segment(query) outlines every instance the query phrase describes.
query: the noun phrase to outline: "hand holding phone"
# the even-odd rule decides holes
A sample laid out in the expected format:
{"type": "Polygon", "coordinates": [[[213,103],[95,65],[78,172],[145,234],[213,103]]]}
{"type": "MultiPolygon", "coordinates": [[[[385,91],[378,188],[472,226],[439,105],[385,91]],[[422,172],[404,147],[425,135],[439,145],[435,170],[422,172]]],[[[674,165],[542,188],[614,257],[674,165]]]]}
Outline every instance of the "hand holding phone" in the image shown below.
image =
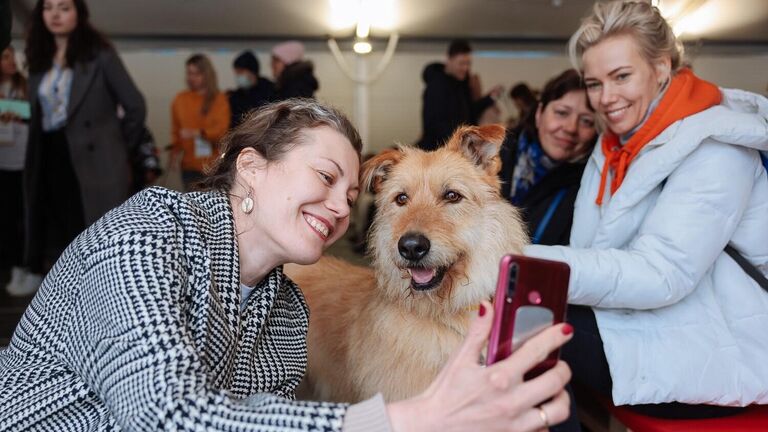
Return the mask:
{"type": "MultiPolygon", "coordinates": [[[[528,339],[542,330],[565,320],[570,269],[565,263],[516,255],[505,255],[501,260],[496,292],[494,300],[494,318],[488,345],[486,364],[490,365],[508,357],[528,339]]],[[[533,368],[525,375],[525,379],[530,379],[541,374],[555,365],[559,357],[559,349],[554,351],[541,363],[533,368]]]]}

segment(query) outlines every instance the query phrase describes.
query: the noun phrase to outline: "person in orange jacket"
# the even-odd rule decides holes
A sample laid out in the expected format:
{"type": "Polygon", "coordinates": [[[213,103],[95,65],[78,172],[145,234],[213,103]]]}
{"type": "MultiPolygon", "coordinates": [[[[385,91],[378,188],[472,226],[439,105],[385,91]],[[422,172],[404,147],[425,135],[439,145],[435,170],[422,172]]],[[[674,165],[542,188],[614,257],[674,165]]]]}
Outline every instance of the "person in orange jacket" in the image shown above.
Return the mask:
{"type": "Polygon", "coordinates": [[[202,178],[204,168],[215,160],[219,153],[218,144],[228,129],[230,120],[230,110],[226,94],[219,91],[216,74],[210,59],[202,54],[194,54],[186,60],[186,81],[188,89],[177,94],[171,106],[172,128],[172,141],[171,164],[179,163],[177,158],[181,157],[182,180],[186,189],[190,189],[192,185],[202,178]]]}

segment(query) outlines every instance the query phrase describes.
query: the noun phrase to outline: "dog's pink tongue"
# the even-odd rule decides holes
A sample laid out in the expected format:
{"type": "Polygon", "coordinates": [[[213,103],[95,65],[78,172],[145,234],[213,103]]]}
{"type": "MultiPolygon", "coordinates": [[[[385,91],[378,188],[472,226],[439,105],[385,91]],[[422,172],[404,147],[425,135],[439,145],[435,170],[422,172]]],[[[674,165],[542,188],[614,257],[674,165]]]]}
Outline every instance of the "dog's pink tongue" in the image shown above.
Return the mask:
{"type": "Polygon", "coordinates": [[[415,268],[411,268],[410,271],[413,279],[416,283],[423,284],[428,282],[432,280],[435,274],[435,269],[415,268]]]}

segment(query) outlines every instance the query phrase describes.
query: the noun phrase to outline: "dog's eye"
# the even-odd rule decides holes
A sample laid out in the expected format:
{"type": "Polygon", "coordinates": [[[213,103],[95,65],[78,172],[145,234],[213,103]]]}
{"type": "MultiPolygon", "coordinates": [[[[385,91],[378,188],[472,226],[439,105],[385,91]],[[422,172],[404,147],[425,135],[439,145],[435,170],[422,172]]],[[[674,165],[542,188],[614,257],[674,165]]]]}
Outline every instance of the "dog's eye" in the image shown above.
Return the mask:
{"type": "Polygon", "coordinates": [[[462,200],[463,196],[456,192],[451,190],[445,192],[444,197],[445,200],[451,203],[456,203],[462,200]]]}
{"type": "Polygon", "coordinates": [[[399,194],[395,197],[395,203],[400,206],[402,206],[406,204],[408,200],[408,198],[407,194],[403,193],[399,194]]]}

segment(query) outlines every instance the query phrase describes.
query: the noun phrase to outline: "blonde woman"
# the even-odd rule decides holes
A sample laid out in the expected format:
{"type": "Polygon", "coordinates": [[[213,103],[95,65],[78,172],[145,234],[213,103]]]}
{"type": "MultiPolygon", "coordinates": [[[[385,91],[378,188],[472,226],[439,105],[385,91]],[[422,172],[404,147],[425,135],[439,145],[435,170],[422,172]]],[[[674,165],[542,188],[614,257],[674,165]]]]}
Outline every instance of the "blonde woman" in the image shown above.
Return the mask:
{"type": "Polygon", "coordinates": [[[188,89],[177,94],[171,106],[172,126],[172,164],[181,157],[182,180],[186,188],[190,188],[192,184],[202,179],[202,173],[205,166],[213,162],[219,154],[219,141],[228,130],[230,119],[230,109],[226,94],[219,90],[216,73],[209,58],[202,54],[194,54],[186,60],[186,82],[188,89]]]}
{"type": "Polygon", "coordinates": [[[586,166],[576,204],[569,246],[531,246],[525,250],[528,255],[564,261],[571,266],[569,301],[574,306],[567,312],[577,334],[563,352],[576,377],[621,405],[633,405],[637,411],[661,417],[702,418],[729,414],[748,404],[768,404],[768,337],[768,295],[725,250],[729,244],[764,275],[768,270],[768,180],[758,152],[768,150],[768,100],[760,95],[717,87],[684,67],[682,47],[657,9],[640,0],[598,3],[569,42],[573,63],[582,71],[589,101],[606,128],[586,166]]]}

